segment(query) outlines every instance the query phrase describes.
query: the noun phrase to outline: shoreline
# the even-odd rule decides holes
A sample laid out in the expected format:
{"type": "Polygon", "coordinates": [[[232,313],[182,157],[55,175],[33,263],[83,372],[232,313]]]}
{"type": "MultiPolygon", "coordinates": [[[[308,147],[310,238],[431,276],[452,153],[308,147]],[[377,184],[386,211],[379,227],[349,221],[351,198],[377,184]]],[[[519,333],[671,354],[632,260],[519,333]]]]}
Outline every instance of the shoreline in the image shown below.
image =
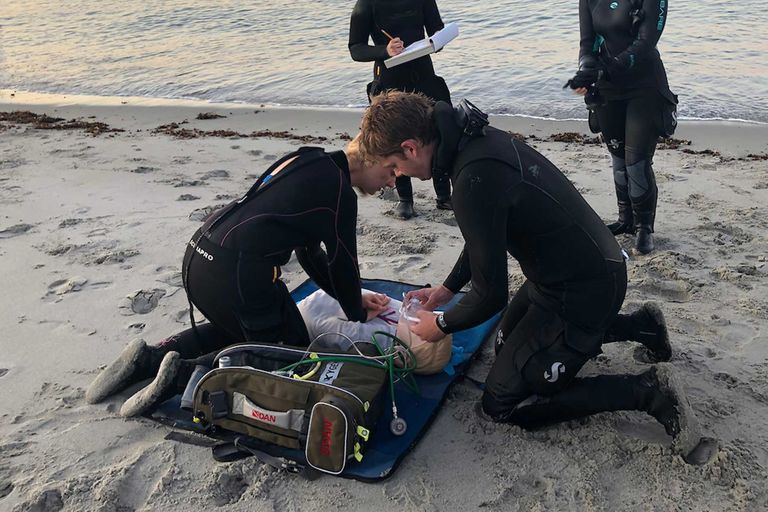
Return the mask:
{"type": "MultiPolygon", "coordinates": [[[[323,122],[331,122],[327,129],[329,134],[340,127],[354,126],[359,120],[364,108],[350,107],[323,107],[279,106],[264,104],[232,103],[215,103],[204,100],[58,94],[40,93],[0,89],[0,111],[27,110],[38,113],[54,112],[61,115],[78,117],[80,110],[94,111],[106,117],[105,122],[109,123],[108,119],[122,117],[116,114],[125,109],[137,109],[143,119],[167,120],[173,116],[186,119],[190,114],[204,112],[239,114],[257,112],[263,114],[261,121],[275,130],[298,129],[295,125],[298,120],[307,120],[301,129],[322,131],[323,122]]],[[[731,156],[768,152],[768,123],[745,120],[693,120],[681,119],[674,138],[691,141],[690,148],[694,150],[717,150],[731,156]]],[[[499,128],[518,133],[545,137],[564,132],[574,132],[592,137],[585,120],[568,119],[563,120],[504,114],[491,114],[490,118],[493,125],[499,128]]],[[[245,122],[242,126],[245,132],[247,127],[245,122]]]]}

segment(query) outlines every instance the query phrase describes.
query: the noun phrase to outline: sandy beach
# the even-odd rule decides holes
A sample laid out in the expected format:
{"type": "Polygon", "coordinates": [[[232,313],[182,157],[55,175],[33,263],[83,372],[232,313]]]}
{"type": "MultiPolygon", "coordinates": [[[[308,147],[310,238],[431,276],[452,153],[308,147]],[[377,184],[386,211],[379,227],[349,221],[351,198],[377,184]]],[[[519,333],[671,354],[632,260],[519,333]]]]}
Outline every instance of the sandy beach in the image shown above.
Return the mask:
{"type": "MultiPolygon", "coordinates": [[[[208,449],[164,439],[171,429],[145,419],[125,420],[116,414],[130,390],[99,405],[86,405],[83,393],[93,377],[135,337],[153,343],[189,326],[186,295],[181,287],[180,266],[186,241],[210,212],[240,196],[274,159],[304,144],[340,149],[358,129],[360,110],[323,110],[177,101],[41,95],[0,91],[0,264],[3,292],[0,302],[0,391],[0,511],[163,510],[289,511],[314,510],[768,510],[768,135],[768,125],[708,121],[682,123],[672,144],[660,145],[654,160],[660,195],[656,229],[657,250],[647,256],[631,253],[626,311],[648,300],[659,301],[669,323],[674,353],[672,362],[707,435],[719,438],[723,446],[714,462],[702,468],[687,466],[672,450],[662,427],[640,412],[604,414],[531,433],[514,426],[487,423],[472,412],[481,392],[467,381],[456,384],[428,433],[389,480],[374,485],[325,476],[311,482],[262,466],[253,458],[225,465],[214,462],[208,449]]],[[[394,192],[359,199],[358,251],[362,276],[420,283],[441,283],[461,250],[462,240],[452,213],[435,210],[431,183],[415,183],[417,219],[405,222],[393,217],[394,192]]],[[[517,133],[561,168],[603,219],[614,219],[616,210],[608,153],[579,122],[499,117],[492,124],[517,133]]],[[[648,366],[635,360],[633,344],[612,344],[582,372],[639,373],[648,366]]],[[[485,346],[469,374],[483,380],[493,360],[492,349],[485,346]]],[[[290,289],[306,278],[294,260],[283,271],[290,289]]],[[[518,266],[510,259],[510,294],[524,281],[518,266]]],[[[630,252],[633,239],[623,236],[618,241],[630,252]]]]}

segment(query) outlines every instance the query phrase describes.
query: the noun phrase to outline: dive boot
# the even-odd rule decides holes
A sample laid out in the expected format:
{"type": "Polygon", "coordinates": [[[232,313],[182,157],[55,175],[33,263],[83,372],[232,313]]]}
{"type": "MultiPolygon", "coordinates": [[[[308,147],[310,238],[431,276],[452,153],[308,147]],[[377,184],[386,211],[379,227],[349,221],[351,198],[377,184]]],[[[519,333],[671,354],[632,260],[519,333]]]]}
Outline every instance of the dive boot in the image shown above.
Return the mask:
{"type": "Polygon", "coordinates": [[[614,236],[627,233],[628,234],[634,234],[635,232],[633,211],[628,193],[627,188],[615,184],[618,210],[618,219],[617,221],[607,225],[608,228],[614,236]]]}
{"type": "Polygon", "coordinates": [[[644,396],[644,410],[652,416],[664,426],[665,430],[673,439],[672,449],[683,457],[688,464],[695,465],[703,465],[714,459],[719,449],[719,442],[715,439],[702,436],[700,426],[680,384],[674,374],[670,365],[663,363],[651,368],[640,376],[639,386],[644,388],[641,392],[644,396]]]}
{"type": "Polygon", "coordinates": [[[438,197],[436,200],[436,208],[440,210],[453,210],[452,204],[450,196],[448,197],[438,197]]]}
{"type": "Polygon", "coordinates": [[[155,374],[162,358],[162,351],[155,347],[148,346],[144,340],[138,339],[129,343],[117,359],[100,372],[88,388],[85,395],[86,403],[95,404],[110,396],[123,390],[131,385],[151,377],[155,374]]]}
{"type": "Polygon", "coordinates": [[[404,220],[407,220],[415,216],[415,213],[413,205],[413,201],[399,200],[395,208],[395,212],[398,217],[404,220]]]}
{"type": "Polygon", "coordinates": [[[604,343],[624,341],[635,341],[644,345],[636,350],[635,355],[639,361],[653,363],[671,360],[671,349],[668,332],[664,316],[658,305],[652,302],[647,302],[638,310],[630,314],[620,314],[615,317],[605,335],[604,343]]]}
{"type": "Polygon", "coordinates": [[[648,162],[640,162],[639,166],[644,165],[643,171],[646,182],[647,190],[641,196],[630,195],[632,199],[632,205],[635,227],[637,232],[636,249],[640,254],[648,254],[654,250],[654,243],[653,236],[658,195],[658,191],[652,167],[648,162]]]}
{"type": "Polygon", "coordinates": [[[645,354],[645,360],[652,363],[670,361],[672,353],[666,322],[663,313],[657,304],[652,302],[646,302],[639,310],[629,315],[633,323],[635,333],[633,339],[643,344],[642,350],[645,354]]]}
{"type": "Polygon", "coordinates": [[[140,415],[155,405],[172,397],[177,391],[177,378],[181,366],[183,362],[180,357],[179,353],[173,351],[166,354],[161,363],[156,376],[152,382],[144,388],[132,396],[124,403],[119,412],[120,416],[125,417],[134,417],[140,415]]]}
{"type": "Polygon", "coordinates": [[[647,254],[653,251],[655,247],[653,239],[652,230],[649,226],[640,225],[637,230],[636,250],[641,254],[647,254]]]}

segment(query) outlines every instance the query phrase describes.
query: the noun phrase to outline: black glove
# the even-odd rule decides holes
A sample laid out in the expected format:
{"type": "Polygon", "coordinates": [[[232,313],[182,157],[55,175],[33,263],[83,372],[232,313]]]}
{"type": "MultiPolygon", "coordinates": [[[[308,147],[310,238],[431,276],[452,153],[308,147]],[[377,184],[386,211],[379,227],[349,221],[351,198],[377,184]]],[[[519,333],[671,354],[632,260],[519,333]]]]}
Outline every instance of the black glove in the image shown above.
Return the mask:
{"type": "Polygon", "coordinates": [[[572,89],[585,88],[593,85],[605,76],[605,70],[601,67],[599,68],[583,68],[579,69],[572,79],[571,79],[565,84],[563,88],[569,87],[572,89]]]}

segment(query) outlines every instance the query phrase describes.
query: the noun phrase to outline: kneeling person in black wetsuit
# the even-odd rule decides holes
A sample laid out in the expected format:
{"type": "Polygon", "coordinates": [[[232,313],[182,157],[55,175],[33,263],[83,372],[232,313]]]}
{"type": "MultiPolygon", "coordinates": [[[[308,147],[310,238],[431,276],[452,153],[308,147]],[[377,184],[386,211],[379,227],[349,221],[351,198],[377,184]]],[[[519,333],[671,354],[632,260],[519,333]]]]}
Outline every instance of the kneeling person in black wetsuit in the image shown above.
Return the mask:
{"type": "Polygon", "coordinates": [[[381,294],[361,293],[356,251],[357,198],[353,186],[369,195],[394,183],[393,170],[364,165],[359,152],[358,140],[354,140],[342,151],[327,153],[319,148],[303,148],[282,158],[263,174],[245,195],[213,215],[189,240],[183,260],[182,277],[189,300],[209,321],[180,333],[165,340],[156,346],[148,346],[142,339],[130,343],[118,359],[101,372],[86,392],[86,401],[95,403],[141,380],[155,376],[153,382],[126,402],[119,413],[124,416],[136,416],[154,404],[183,390],[196,365],[211,366],[215,355],[226,346],[244,342],[283,343],[305,347],[310,342],[305,324],[285,285],[280,279],[281,266],[287,264],[294,250],[301,266],[320,287],[339,302],[348,320],[363,322],[384,310],[389,299],[381,294]]]}
{"type": "Polygon", "coordinates": [[[412,330],[427,342],[482,323],[506,306],[507,299],[507,253],[517,259],[527,279],[506,309],[497,338],[497,359],[487,378],[481,409],[495,420],[533,428],[605,411],[642,410],[656,418],[675,439],[675,448],[691,463],[700,464],[712,459],[718,443],[701,437],[695,417],[668,364],[660,364],[639,375],[604,375],[588,378],[575,377],[585,362],[600,352],[602,343],[623,340],[641,341],[656,360],[669,360],[671,354],[662,312],[650,303],[632,315],[618,315],[626,290],[626,267],[622,252],[609,230],[564,175],[538,152],[504,132],[486,125],[486,116],[464,101],[455,109],[443,103],[433,104],[421,95],[392,92],[375,97],[363,118],[360,144],[366,158],[404,174],[424,180],[446,173],[452,182],[454,212],[465,242],[464,250],[442,286],[412,292],[429,310],[446,303],[471,280],[471,289],[459,303],[443,314],[420,311],[421,322],[412,330]]]}

